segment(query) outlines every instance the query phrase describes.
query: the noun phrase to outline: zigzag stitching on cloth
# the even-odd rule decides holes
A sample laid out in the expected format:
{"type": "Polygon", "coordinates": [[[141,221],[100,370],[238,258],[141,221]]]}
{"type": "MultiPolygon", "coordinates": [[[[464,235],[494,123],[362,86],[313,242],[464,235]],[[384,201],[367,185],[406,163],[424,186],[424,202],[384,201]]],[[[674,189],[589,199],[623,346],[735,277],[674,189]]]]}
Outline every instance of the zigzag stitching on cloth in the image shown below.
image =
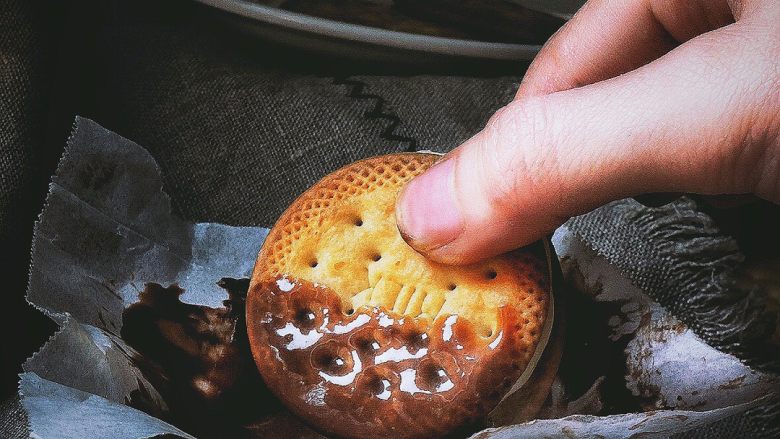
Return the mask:
{"type": "Polygon", "coordinates": [[[346,77],[335,77],[333,83],[337,85],[345,85],[349,87],[348,97],[363,100],[369,100],[374,101],[374,107],[370,110],[366,111],[363,116],[372,120],[384,120],[388,122],[380,136],[381,138],[392,141],[405,142],[408,144],[404,151],[411,152],[415,152],[418,150],[416,138],[396,134],[395,130],[400,126],[401,122],[400,118],[396,115],[385,111],[385,99],[378,95],[365,92],[367,86],[364,82],[346,77]]]}

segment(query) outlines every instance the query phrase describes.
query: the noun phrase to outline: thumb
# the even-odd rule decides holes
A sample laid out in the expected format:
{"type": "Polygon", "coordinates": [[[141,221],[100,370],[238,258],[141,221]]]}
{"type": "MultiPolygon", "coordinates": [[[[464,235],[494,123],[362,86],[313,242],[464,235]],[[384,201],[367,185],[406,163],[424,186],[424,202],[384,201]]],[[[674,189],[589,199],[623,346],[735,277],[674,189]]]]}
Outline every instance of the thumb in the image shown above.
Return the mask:
{"type": "Polygon", "coordinates": [[[581,88],[517,100],[495,113],[486,128],[406,186],[399,198],[396,213],[400,232],[413,247],[435,261],[454,264],[470,263],[534,242],[570,218],[613,200],[648,192],[740,193],[758,191],[757,186],[777,187],[777,170],[767,158],[767,149],[777,149],[777,139],[768,140],[767,133],[777,132],[765,115],[777,99],[775,64],[745,45],[750,41],[734,29],[724,28],[695,38],[650,64],[615,78],[581,88]]]}

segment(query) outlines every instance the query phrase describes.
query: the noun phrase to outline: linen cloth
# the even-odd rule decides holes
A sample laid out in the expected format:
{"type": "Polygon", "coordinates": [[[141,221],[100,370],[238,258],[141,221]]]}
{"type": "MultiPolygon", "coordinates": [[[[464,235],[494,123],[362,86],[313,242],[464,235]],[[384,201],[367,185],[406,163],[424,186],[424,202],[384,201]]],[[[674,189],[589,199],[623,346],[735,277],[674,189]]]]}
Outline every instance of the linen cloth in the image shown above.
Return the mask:
{"type": "MultiPolygon", "coordinates": [[[[10,273],[6,294],[12,319],[4,320],[3,331],[24,332],[11,344],[3,343],[3,357],[11,371],[43,341],[53,326],[23,302],[32,227],[74,115],[80,113],[148,148],[163,169],[165,185],[177,214],[187,220],[268,226],[300,192],[329,172],[354,160],[377,154],[425,149],[446,152],[481,129],[493,112],[511,100],[526,64],[481,67],[465,65],[418,68],[345,61],[261,43],[224,25],[208,9],[183,0],[159,5],[151,1],[64,2],[5,0],[9,7],[0,8],[0,47],[0,169],[0,234],[10,273]]],[[[714,346],[742,356],[764,367],[774,367],[750,349],[764,339],[774,322],[751,291],[735,289],[731,278],[744,257],[737,242],[724,234],[696,202],[685,199],[661,209],[648,209],[632,201],[619,202],[573,220],[569,226],[626,272],[631,279],[714,346]],[[708,293],[698,301],[689,298],[699,290],[708,293]],[[739,303],[741,313],[730,312],[739,303]]],[[[741,415],[685,437],[741,436],[760,435],[765,426],[741,415]]],[[[0,437],[26,437],[23,414],[12,398],[2,404],[0,437]]],[[[4,389],[15,389],[15,378],[9,372],[4,389]]]]}

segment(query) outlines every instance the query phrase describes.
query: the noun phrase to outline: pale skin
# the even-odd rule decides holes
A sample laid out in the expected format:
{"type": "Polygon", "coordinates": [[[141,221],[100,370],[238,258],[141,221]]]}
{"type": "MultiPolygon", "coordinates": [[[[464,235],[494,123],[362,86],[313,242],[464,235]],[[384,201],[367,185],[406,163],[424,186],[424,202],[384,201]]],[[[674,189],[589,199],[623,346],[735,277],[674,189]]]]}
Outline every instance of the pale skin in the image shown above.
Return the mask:
{"type": "Polygon", "coordinates": [[[469,263],[531,243],[554,230],[571,216],[584,213],[613,200],[654,192],[683,192],[701,194],[751,194],[776,203],[780,202],[780,0],[591,0],[545,45],[524,76],[514,101],[495,113],[485,128],[405,187],[395,208],[400,231],[413,247],[433,260],[453,264],[469,263]]]}

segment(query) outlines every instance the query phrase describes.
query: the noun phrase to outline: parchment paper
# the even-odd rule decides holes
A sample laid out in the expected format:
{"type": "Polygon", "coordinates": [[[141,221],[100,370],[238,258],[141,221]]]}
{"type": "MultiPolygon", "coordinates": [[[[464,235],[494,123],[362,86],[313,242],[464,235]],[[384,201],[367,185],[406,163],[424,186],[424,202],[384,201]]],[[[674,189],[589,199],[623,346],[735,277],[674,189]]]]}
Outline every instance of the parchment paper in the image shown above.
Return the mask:
{"type": "MultiPolygon", "coordinates": [[[[162,420],[172,407],[139,364],[143,357],[120,338],[123,311],[136,301],[146,282],[183,288],[182,302],[218,309],[228,296],[217,283],[221,278],[248,278],[267,228],[186,223],[172,215],[168,196],[163,192],[160,168],[143,148],[80,117],[52,182],[47,202],[36,227],[27,300],[61,324],[61,329],[40,351],[26,362],[19,389],[33,435],[46,437],[147,437],[164,434],[192,437],[162,420]]],[[[623,390],[632,393],[634,407],[652,411],[604,416],[567,416],[595,405],[577,403],[578,393],[570,391],[553,392],[547,412],[553,418],[480,432],[477,437],[525,437],[548,436],[591,437],[664,436],[718,420],[762,403],[761,397],[777,390],[777,380],[749,369],[734,358],[710,348],[628,282],[566,229],[560,228],[553,240],[568,279],[577,287],[580,298],[616,311],[606,321],[612,332],[606,342],[625,343],[626,377],[623,390]]],[[[250,428],[259,436],[273,434],[276,427],[298,423],[287,413],[250,428]]],[[[585,397],[604,398],[597,379],[585,397]]],[[[315,432],[296,425],[295,434],[316,437],[315,432]]],[[[262,196],[247,202],[263,209],[262,196]]]]}
{"type": "Polygon", "coordinates": [[[552,239],[568,278],[578,280],[580,290],[598,303],[619,305],[620,312],[608,319],[613,341],[630,336],[625,348],[627,376],[626,385],[638,399],[644,410],[670,409],[685,409],[708,410],[748,402],[763,395],[778,394],[780,382],[776,376],[759,372],[741,363],[736,357],[721,352],[708,345],[681,322],[635,287],[615,268],[586,246],[564,226],[558,229],[552,239]]]}

